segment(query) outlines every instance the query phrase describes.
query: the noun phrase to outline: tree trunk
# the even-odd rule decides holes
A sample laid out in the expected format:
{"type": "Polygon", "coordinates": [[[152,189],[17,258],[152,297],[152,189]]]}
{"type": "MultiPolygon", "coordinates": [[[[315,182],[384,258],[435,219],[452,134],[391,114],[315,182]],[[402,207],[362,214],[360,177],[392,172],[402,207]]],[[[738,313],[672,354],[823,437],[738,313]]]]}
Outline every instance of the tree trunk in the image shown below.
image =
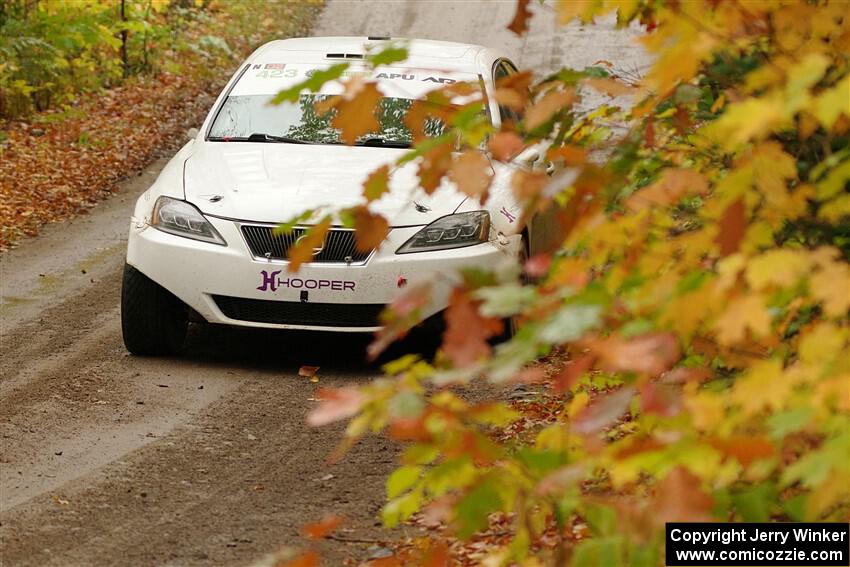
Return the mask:
{"type": "MultiPolygon", "coordinates": [[[[123,77],[127,78],[129,74],[129,69],[127,49],[127,45],[128,31],[125,25],[121,31],[121,38],[122,42],[121,49],[121,56],[123,68],[123,77]]],[[[126,0],[120,0],[120,14],[122,23],[126,23],[127,20],[125,10],[125,4],[126,0]]]]}

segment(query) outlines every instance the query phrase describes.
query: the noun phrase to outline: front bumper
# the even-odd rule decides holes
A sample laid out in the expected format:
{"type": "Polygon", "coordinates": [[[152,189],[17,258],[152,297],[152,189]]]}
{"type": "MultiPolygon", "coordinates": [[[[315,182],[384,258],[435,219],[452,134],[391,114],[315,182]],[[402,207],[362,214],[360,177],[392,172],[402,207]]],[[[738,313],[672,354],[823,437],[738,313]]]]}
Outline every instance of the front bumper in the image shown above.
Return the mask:
{"type": "Polygon", "coordinates": [[[127,262],[172,293],[209,322],[236,326],[352,332],[370,332],[380,329],[373,319],[357,321],[358,316],[390,303],[407,289],[420,283],[431,282],[431,297],[421,314],[424,319],[446,308],[452,287],[459,281],[458,270],[462,268],[491,268],[514,257],[521,238],[517,236],[464,248],[397,255],[394,251],[423,227],[393,228],[382,246],[362,265],[310,263],[303,265],[297,273],[290,274],[284,261],[257,259],[252,256],[236,222],[213,217],[207,217],[227,242],[226,246],[211,244],[161,232],[134,218],[131,224],[128,245],[127,262]],[[323,317],[310,317],[313,312],[323,317]]]}

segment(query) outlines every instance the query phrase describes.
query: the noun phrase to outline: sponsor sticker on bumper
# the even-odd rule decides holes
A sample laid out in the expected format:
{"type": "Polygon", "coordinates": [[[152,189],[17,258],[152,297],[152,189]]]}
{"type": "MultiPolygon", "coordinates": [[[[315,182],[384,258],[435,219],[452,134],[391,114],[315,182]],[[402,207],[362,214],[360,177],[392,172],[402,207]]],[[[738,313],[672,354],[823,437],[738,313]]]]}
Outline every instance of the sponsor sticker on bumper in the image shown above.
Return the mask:
{"type": "Polygon", "coordinates": [[[260,270],[260,276],[261,280],[260,285],[255,289],[265,292],[276,292],[279,288],[296,289],[323,289],[335,291],[354,291],[356,286],[356,282],[348,280],[338,280],[286,277],[279,277],[283,270],[275,270],[270,272],[266,270],[260,270]]]}

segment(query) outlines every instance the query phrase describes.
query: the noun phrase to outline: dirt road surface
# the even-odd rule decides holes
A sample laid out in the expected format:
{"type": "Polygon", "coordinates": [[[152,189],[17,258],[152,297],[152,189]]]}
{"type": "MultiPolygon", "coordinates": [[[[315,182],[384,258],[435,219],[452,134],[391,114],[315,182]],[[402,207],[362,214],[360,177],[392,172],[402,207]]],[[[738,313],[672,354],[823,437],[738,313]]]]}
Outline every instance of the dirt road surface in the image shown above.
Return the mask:
{"type": "MultiPolygon", "coordinates": [[[[247,565],[282,546],[303,544],[298,527],[333,510],[349,518],[338,539],[321,542],[321,550],[328,564],[368,557],[375,542],[384,539],[376,518],[383,500],[383,478],[393,465],[396,452],[388,441],[373,438],[355,448],[341,464],[327,465],[326,458],[339,439],[341,427],[311,429],[303,423],[318,388],[367,381],[379,371],[362,361],[365,342],[345,335],[201,329],[193,332],[185,355],[174,358],[138,358],[127,355],[121,343],[118,302],[128,220],[134,199],[153,181],[164,163],[163,159],[122,184],[120,192],[87,215],[44,230],[43,234],[0,257],[0,332],[0,565],[247,565]],[[303,364],[321,366],[319,385],[296,375],[303,364]]],[[[363,2],[329,1],[314,33],[318,35],[393,35],[480,43],[503,48],[520,65],[542,73],[566,65],[583,67],[603,58],[621,67],[641,69],[647,62],[634,42],[636,30],[616,31],[611,20],[592,26],[556,27],[551,7],[533,7],[539,13],[527,38],[517,39],[503,28],[512,17],[513,2],[363,2]]]]}

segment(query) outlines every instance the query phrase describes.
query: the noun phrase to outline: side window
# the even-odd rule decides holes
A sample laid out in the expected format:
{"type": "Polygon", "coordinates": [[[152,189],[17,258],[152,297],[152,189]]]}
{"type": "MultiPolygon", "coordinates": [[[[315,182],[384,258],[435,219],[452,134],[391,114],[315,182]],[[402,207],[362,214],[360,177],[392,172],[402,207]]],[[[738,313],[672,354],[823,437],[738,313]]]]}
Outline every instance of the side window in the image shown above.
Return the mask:
{"type": "MultiPolygon", "coordinates": [[[[494,82],[498,85],[499,80],[517,72],[517,71],[513,64],[506,60],[501,60],[496,65],[494,69],[494,82]]],[[[500,105],[499,110],[503,122],[517,122],[520,120],[520,116],[514,109],[500,105]]]]}

